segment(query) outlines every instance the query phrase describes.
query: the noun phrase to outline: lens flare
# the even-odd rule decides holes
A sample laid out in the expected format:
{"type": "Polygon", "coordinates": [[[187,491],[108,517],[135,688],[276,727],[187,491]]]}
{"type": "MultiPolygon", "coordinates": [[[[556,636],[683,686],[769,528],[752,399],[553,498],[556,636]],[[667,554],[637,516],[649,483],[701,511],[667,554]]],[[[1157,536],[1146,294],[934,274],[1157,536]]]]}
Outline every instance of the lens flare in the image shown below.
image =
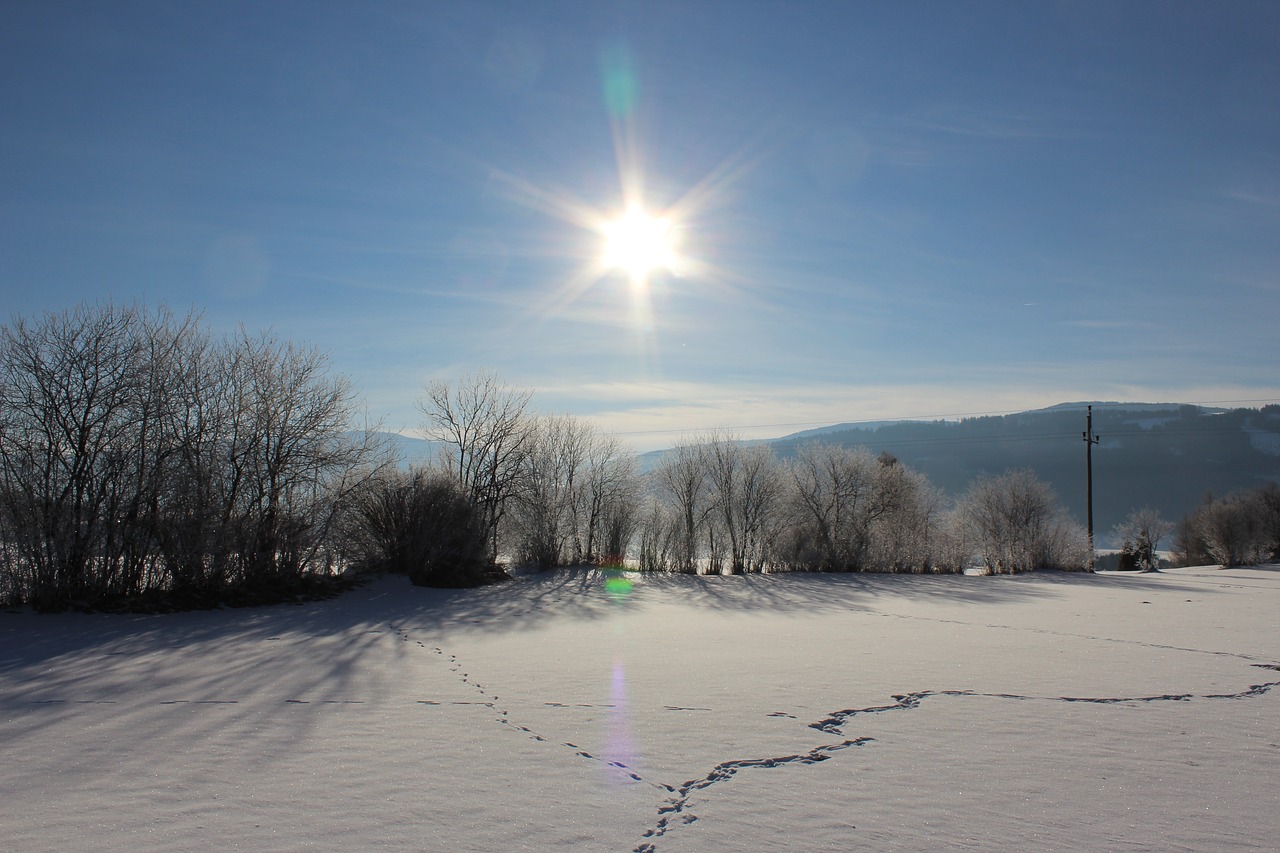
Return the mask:
{"type": "Polygon", "coordinates": [[[628,598],[634,586],[633,582],[626,577],[621,567],[605,567],[602,571],[604,578],[604,588],[610,599],[616,603],[621,603],[628,598]]]}
{"type": "MultiPolygon", "coordinates": [[[[626,675],[622,649],[615,646],[611,683],[611,698],[606,726],[604,752],[609,770],[609,782],[615,785],[630,785],[636,782],[634,766],[637,760],[636,750],[632,739],[626,685],[626,675]]],[[[634,585],[624,572],[621,558],[610,558],[601,568],[605,593],[615,606],[623,604],[630,597],[634,585]]],[[[624,632],[624,620],[616,617],[613,621],[615,644],[624,632]]],[[[620,617],[624,611],[620,608],[614,612],[620,617]]]]}
{"type": "Polygon", "coordinates": [[[627,703],[625,670],[620,655],[615,655],[612,673],[611,706],[609,710],[604,754],[609,772],[610,781],[617,785],[634,785],[636,781],[632,774],[637,761],[631,736],[627,703]]]}
{"type": "Polygon", "coordinates": [[[630,53],[625,44],[616,43],[606,46],[601,52],[602,89],[606,107],[614,120],[621,120],[630,117],[638,98],[638,79],[633,69],[633,64],[630,53]]]}

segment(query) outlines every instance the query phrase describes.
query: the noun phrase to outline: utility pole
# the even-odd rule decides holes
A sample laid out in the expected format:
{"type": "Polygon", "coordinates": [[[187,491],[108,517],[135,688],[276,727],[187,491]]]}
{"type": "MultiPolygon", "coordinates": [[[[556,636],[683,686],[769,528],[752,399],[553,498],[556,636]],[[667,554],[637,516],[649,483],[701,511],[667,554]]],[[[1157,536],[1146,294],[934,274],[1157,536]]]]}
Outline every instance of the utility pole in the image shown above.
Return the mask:
{"type": "Polygon", "coordinates": [[[1091,455],[1092,447],[1099,443],[1099,437],[1093,433],[1092,422],[1092,407],[1090,404],[1087,409],[1086,430],[1082,435],[1086,446],[1087,492],[1087,522],[1089,553],[1088,571],[1093,571],[1094,564],[1093,494],[1092,483],[1092,466],[1091,455]]]}

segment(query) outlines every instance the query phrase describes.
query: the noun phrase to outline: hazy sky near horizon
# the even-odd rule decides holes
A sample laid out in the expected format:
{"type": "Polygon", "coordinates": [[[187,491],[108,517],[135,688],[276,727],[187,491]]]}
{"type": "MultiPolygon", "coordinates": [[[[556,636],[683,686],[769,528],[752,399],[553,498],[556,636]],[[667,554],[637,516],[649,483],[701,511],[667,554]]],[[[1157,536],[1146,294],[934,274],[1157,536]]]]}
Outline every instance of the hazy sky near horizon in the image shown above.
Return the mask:
{"type": "Polygon", "coordinates": [[[527,2],[8,2],[0,13],[0,321],[99,299],[201,310],[213,329],[266,328],[324,349],[390,429],[415,429],[422,383],[486,368],[535,391],[538,409],[589,416],[643,448],[669,445],[680,433],[715,427],[766,437],[839,421],[1007,411],[1082,399],[1259,404],[1280,401],[1280,11],[1275,2],[527,2]],[[681,262],[639,284],[600,265],[603,223],[632,203],[671,218],[681,262]]]}

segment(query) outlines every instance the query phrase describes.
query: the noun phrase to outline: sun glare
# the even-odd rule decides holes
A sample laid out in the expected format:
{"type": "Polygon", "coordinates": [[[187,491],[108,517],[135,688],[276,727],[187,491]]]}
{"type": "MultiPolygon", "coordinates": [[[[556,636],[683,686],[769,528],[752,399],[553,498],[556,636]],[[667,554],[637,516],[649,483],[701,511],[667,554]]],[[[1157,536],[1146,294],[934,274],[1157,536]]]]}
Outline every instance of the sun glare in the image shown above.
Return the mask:
{"type": "Polygon", "coordinates": [[[697,233],[709,210],[722,204],[724,190],[758,162],[744,152],[728,158],[679,195],[671,195],[674,186],[668,181],[658,181],[664,191],[659,195],[646,195],[645,158],[634,118],[638,83],[625,49],[603,56],[605,97],[613,135],[618,187],[612,196],[617,207],[601,208],[573,193],[499,170],[490,168],[490,177],[515,201],[581,229],[581,233],[563,243],[566,256],[582,264],[540,299],[535,310],[558,315],[599,285],[625,279],[631,285],[627,294],[612,286],[600,295],[605,299],[629,296],[629,325],[639,333],[644,346],[650,346],[655,323],[654,299],[675,292],[678,282],[664,280],[670,276],[681,278],[680,286],[697,286],[728,294],[733,290],[730,282],[737,277],[709,262],[697,233]],[[646,208],[646,199],[654,204],[655,213],[646,208]]]}
{"type": "Polygon", "coordinates": [[[660,270],[674,271],[677,263],[676,234],[670,219],[650,215],[638,206],[632,206],[621,216],[605,223],[601,229],[605,240],[601,261],[608,270],[618,269],[627,273],[633,283],[643,282],[653,273],[660,270]]]}

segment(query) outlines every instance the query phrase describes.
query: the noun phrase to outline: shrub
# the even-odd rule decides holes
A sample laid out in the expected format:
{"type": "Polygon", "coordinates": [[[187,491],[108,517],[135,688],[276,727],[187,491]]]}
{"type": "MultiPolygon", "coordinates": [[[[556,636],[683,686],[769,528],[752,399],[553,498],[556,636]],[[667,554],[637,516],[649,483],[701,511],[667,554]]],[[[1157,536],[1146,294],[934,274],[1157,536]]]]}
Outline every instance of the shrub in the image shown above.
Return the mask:
{"type": "Polygon", "coordinates": [[[348,530],[357,564],[367,570],[407,574],[414,585],[451,588],[477,586],[506,576],[489,557],[487,530],[476,509],[453,480],[442,474],[419,470],[406,473],[391,470],[369,481],[354,498],[348,530]]]}

